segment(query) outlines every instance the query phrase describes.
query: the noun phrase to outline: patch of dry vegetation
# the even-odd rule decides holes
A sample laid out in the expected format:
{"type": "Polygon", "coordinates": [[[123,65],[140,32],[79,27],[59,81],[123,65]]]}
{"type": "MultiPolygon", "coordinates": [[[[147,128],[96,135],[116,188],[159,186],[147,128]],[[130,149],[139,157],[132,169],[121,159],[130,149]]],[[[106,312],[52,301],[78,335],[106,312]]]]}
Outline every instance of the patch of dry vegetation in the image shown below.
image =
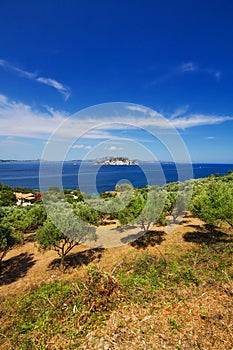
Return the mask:
{"type": "MultiPolygon", "coordinates": [[[[210,350],[214,349],[233,350],[233,284],[232,249],[233,243],[232,234],[221,232],[209,233],[203,224],[188,217],[173,233],[164,236],[159,243],[151,232],[151,240],[140,238],[137,244],[95,252],[78,252],[66,262],[69,263],[66,274],[58,276],[53,282],[44,283],[39,288],[32,284],[31,290],[14,298],[1,302],[1,313],[0,348],[12,350],[41,349],[80,349],[84,350],[95,349],[111,350],[140,349],[197,349],[210,350]],[[81,263],[79,253],[87,258],[88,267],[82,267],[82,277],[79,273],[81,263]]],[[[31,269],[40,263],[39,259],[31,269]]],[[[24,280],[27,276],[18,278],[24,280]]],[[[51,267],[47,272],[52,273],[51,267]]],[[[47,263],[52,261],[51,256],[47,263]]],[[[53,270],[56,275],[57,270],[53,270]]]]}
{"type": "Polygon", "coordinates": [[[149,303],[146,307],[138,304],[130,306],[126,306],[112,313],[106,323],[105,329],[99,329],[88,333],[85,343],[79,349],[117,349],[121,350],[128,349],[144,349],[148,350],[153,349],[221,349],[225,350],[232,349],[233,341],[233,336],[232,332],[233,328],[232,295],[232,285],[226,285],[223,287],[215,286],[177,289],[176,295],[164,292],[154,296],[157,302],[153,303],[149,303]]]}

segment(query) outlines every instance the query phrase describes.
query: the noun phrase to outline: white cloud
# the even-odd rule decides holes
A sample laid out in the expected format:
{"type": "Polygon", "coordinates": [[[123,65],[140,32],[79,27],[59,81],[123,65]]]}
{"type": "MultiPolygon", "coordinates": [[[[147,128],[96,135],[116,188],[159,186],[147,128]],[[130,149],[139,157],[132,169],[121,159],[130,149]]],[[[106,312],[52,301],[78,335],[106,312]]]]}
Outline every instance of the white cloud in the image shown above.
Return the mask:
{"type": "Polygon", "coordinates": [[[212,140],[216,138],[213,136],[209,136],[205,138],[208,140],[212,140]]]}
{"type": "Polygon", "coordinates": [[[201,126],[206,125],[210,125],[219,124],[228,121],[233,121],[233,117],[229,116],[218,116],[199,114],[194,114],[187,117],[183,117],[177,118],[171,120],[171,124],[176,128],[181,129],[185,129],[187,128],[201,126]]]}
{"type": "Polygon", "coordinates": [[[64,96],[66,101],[70,96],[71,92],[70,93],[70,89],[54,79],[42,77],[35,73],[30,72],[22,69],[16,66],[11,64],[5,60],[1,59],[0,60],[0,67],[1,67],[7,70],[14,72],[18,75],[25,78],[36,81],[39,83],[45,84],[45,85],[53,87],[55,89],[64,96]]]}
{"type": "Polygon", "coordinates": [[[55,132],[56,136],[53,142],[68,141],[72,139],[77,140],[74,148],[83,148],[90,149],[91,145],[84,145],[83,139],[104,140],[119,140],[119,138],[125,139],[129,136],[127,130],[135,130],[138,128],[147,128],[147,130],[164,130],[165,133],[175,129],[183,129],[200,126],[218,124],[229,121],[233,121],[233,117],[229,116],[220,116],[200,114],[192,114],[170,118],[163,117],[160,113],[154,112],[154,116],[150,109],[149,114],[134,112],[128,113],[127,111],[116,117],[107,116],[100,119],[100,116],[92,117],[80,118],[78,113],[75,117],[68,118],[67,112],[59,111],[47,106],[44,112],[37,110],[26,104],[12,100],[3,95],[0,95],[0,136],[5,136],[22,137],[48,140],[51,134],[55,132]],[[124,130],[125,134],[121,134],[122,130],[124,130]]]}
{"type": "Polygon", "coordinates": [[[83,149],[85,146],[83,144],[80,144],[72,146],[73,149],[83,149]]]}
{"type": "Polygon", "coordinates": [[[136,105],[129,105],[125,107],[127,108],[125,109],[132,111],[142,113],[146,115],[147,114],[151,117],[163,117],[161,116],[163,115],[158,112],[145,107],[140,106],[136,105]]]}
{"type": "Polygon", "coordinates": [[[118,147],[111,145],[113,146],[106,147],[105,150],[112,151],[121,151],[125,149],[122,147],[118,147]]]}
{"type": "Polygon", "coordinates": [[[25,137],[32,138],[43,139],[48,137],[54,130],[57,127],[66,119],[67,113],[63,112],[57,112],[56,115],[52,116],[48,113],[44,113],[34,109],[30,106],[26,104],[8,99],[5,95],[0,95],[0,122],[1,126],[0,131],[0,135],[5,136],[25,137]]]}
{"type": "Polygon", "coordinates": [[[217,124],[232,120],[233,122],[233,117],[229,116],[220,116],[200,114],[190,114],[180,118],[180,116],[188,110],[188,106],[186,106],[182,109],[179,109],[173,114],[171,118],[167,118],[160,114],[155,112],[155,115],[152,114],[148,108],[149,117],[146,117],[145,112],[143,112],[145,116],[140,118],[128,117],[127,120],[125,118],[125,122],[139,127],[154,127],[168,129],[173,127],[179,129],[184,129],[192,127],[195,127],[203,125],[210,125],[217,124]]]}
{"type": "Polygon", "coordinates": [[[147,108],[135,105],[131,105],[127,106],[127,109],[133,111],[141,112],[144,113],[148,113],[148,109],[147,108]]]}
{"type": "Polygon", "coordinates": [[[0,144],[2,147],[21,146],[29,146],[30,144],[30,143],[23,141],[18,140],[11,136],[9,136],[5,138],[1,140],[0,139],[0,144]]]}
{"type": "Polygon", "coordinates": [[[92,146],[90,145],[86,145],[86,146],[82,144],[78,144],[71,147],[74,149],[84,149],[88,150],[92,148],[92,146]]]}

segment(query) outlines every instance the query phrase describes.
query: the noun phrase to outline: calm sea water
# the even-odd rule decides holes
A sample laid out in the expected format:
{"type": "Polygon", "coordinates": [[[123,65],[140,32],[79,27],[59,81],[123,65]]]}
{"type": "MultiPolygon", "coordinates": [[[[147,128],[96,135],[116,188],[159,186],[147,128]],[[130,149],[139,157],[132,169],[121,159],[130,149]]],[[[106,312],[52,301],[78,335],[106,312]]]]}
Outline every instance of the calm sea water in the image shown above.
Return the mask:
{"type": "Polygon", "coordinates": [[[12,187],[18,186],[23,187],[46,190],[51,186],[63,186],[64,189],[73,189],[80,187],[81,191],[88,193],[100,193],[104,191],[114,190],[117,183],[124,182],[130,183],[135,187],[145,187],[147,184],[152,185],[162,185],[166,183],[177,181],[182,181],[192,178],[199,178],[206,177],[212,174],[220,173],[222,175],[226,174],[229,170],[233,170],[233,164],[193,164],[192,166],[184,164],[177,165],[169,163],[158,164],[150,163],[143,163],[138,166],[97,166],[90,162],[84,163],[70,161],[62,163],[56,162],[44,162],[40,180],[40,162],[0,162],[0,183],[6,184],[12,187]],[[59,170],[61,170],[61,177],[57,175],[59,170]]]}

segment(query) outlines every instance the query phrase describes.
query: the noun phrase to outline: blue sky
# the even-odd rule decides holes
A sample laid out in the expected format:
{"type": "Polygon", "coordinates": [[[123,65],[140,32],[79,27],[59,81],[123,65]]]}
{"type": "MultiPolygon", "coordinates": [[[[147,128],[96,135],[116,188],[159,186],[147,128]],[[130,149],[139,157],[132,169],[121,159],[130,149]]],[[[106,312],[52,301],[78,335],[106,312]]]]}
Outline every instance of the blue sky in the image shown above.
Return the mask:
{"type": "MultiPolygon", "coordinates": [[[[167,135],[167,140],[174,127],[183,141],[193,162],[233,162],[232,152],[233,146],[232,130],[233,126],[233,4],[231,0],[194,1],[118,0],[83,1],[75,0],[60,1],[0,0],[0,159],[31,159],[42,158],[50,136],[57,127],[60,134],[55,143],[67,144],[69,148],[66,158],[77,159],[103,155],[120,155],[139,156],[148,160],[152,154],[156,159],[171,160],[173,156],[180,161],[187,159],[181,150],[172,148],[165,152],[166,145],[161,145],[160,135],[167,135]],[[116,104],[104,105],[102,117],[99,107],[87,109],[91,106],[110,102],[124,102],[126,107],[138,105],[148,107],[147,112],[134,108],[116,111],[116,104]],[[64,130],[66,141],[60,127],[70,116],[72,121],[69,126],[70,130],[64,130]],[[170,122],[170,129],[158,122],[162,117],[170,122]],[[79,137],[74,141],[74,129],[79,137]],[[117,127],[109,122],[122,123],[117,127]],[[90,126],[96,130],[89,132],[90,126]],[[79,112],[86,108],[86,113],[79,112]],[[140,153],[139,148],[145,152],[140,153]]],[[[60,159],[58,146],[53,158],[60,159]]]]}

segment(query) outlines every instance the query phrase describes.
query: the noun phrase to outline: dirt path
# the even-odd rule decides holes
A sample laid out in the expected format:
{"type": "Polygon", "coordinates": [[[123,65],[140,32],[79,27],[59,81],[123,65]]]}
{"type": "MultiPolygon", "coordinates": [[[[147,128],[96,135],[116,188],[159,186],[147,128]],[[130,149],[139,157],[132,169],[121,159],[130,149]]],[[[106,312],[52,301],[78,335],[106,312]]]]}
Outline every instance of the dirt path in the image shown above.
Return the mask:
{"type": "Polygon", "coordinates": [[[91,248],[87,246],[79,246],[75,248],[67,258],[68,268],[65,274],[61,274],[57,267],[57,255],[55,251],[50,251],[43,253],[38,251],[36,244],[32,240],[30,235],[26,236],[26,240],[24,244],[17,247],[8,252],[6,256],[3,260],[3,266],[0,275],[0,297],[3,298],[20,294],[34,287],[59,278],[71,278],[82,275],[86,273],[86,266],[89,264],[96,264],[107,271],[111,271],[122,259],[135,257],[137,254],[141,254],[142,249],[154,254],[160,255],[175,254],[189,250],[198,244],[184,240],[184,235],[190,234],[197,231],[203,224],[200,220],[192,218],[188,218],[171,233],[166,234],[163,227],[154,227],[152,232],[143,236],[139,227],[130,227],[126,230],[119,230],[116,224],[104,226],[97,228],[98,241],[90,244],[91,248]],[[132,242],[134,238],[138,238],[136,241],[132,242]]]}

